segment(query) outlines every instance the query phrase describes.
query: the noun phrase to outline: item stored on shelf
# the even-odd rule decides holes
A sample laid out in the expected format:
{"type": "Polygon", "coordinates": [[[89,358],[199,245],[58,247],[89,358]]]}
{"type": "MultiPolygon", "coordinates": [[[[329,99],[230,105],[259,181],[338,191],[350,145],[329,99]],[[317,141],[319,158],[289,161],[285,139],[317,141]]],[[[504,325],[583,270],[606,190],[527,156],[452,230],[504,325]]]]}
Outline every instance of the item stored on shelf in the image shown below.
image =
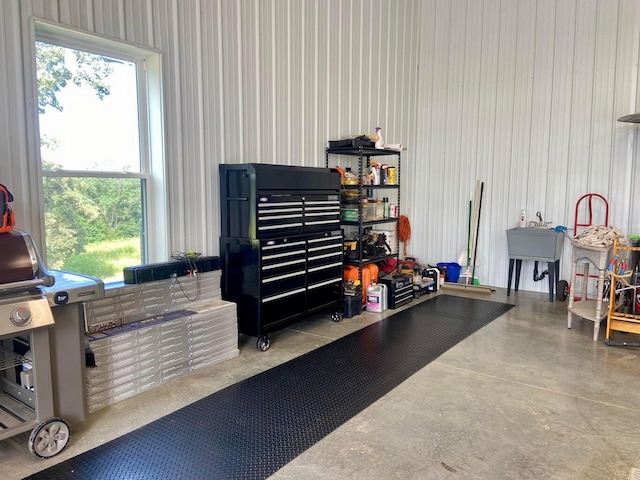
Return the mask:
{"type": "Polygon", "coordinates": [[[384,202],[372,201],[366,202],[366,209],[363,203],[363,213],[365,221],[374,221],[381,220],[385,218],[384,213],[384,202]]]}
{"type": "Polygon", "coordinates": [[[395,185],[396,183],[396,168],[393,166],[389,166],[388,169],[388,173],[386,185],[395,185]]]}
{"type": "Polygon", "coordinates": [[[380,235],[384,235],[388,249],[389,254],[397,254],[397,233],[395,229],[387,229],[381,230],[375,229],[377,230],[371,230],[370,233],[371,236],[379,237],[380,235]]]}
{"type": "Polygon", "coordinates": [[[356,208],[341,208],[341,213],[340,217],[342,221],[358,221],[358,209],[356,208]]]}
{"type": "Polygon", "coordinates": [[[384,233],[379,233],[375,234],[364,234],[361,240],[346,240],[344,243],[344,249],[345,259],[349,261],[357,261],[361,258],[365,258],[369,260],[385,257],[391,253],[391,249],[384,233]]]}
{"type": "Polygon", "coordinates": [[[380,165],[376,163],[372,162],[370,168],[371,169],[370,174],[372,180],[371,183],[373,185],[380,185],[381,183],[380,170],[380,165]]]}
{"type": "Polygon", "coordinates": [[[384,185],[388,184],[388,173],[389,165],[387,164],[381,164],[380,167],[380,183],[384,185]]]}
{"type": "Polygon", "coordinates": [[[337,140],[332,140],[328,141],[329,148],[361,147],[359,146],[368,147],[374,147],[375,143],[365,136],[363,135],[361,136],[349,137],[337,140]]]}

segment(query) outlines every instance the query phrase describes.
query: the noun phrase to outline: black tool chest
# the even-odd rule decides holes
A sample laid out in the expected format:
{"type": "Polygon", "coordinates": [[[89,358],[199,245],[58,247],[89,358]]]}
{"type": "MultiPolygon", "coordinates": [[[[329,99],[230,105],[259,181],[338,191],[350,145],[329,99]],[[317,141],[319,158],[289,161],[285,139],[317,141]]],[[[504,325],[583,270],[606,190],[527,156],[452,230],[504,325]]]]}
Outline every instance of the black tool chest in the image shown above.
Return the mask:
{"type": "Polygon", "coordinates": [[[384,275],[379,278],[379,282],[384,284],[387,286],[388,304],[388,308],[394,309],[413,301],[414,296],[413,285],[413,279],[411,275],[403,274],[396,274],[394,275],[384,275]]]}
{"type": "Polygon", "coordinates": [[[338,321],[341,308],[343,265],[343,235],[340,229],[340,176],[336,169],[249,163],[251,164],[220,164],[221,233],[220,243],[222,266],[222,294],[224,299],[237,303],[239,332],[258,337],[258,348],[264,352],[271,346],[267,334],[293,321],[324,311],[333,311],[333,319],[338,321]]]}

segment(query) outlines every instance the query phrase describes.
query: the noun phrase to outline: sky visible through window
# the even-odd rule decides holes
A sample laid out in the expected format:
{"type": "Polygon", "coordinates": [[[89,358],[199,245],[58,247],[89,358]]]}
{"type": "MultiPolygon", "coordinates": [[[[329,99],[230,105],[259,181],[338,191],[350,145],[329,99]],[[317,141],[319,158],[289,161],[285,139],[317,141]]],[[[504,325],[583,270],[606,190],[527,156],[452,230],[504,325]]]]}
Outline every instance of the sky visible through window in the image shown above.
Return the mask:
{"type": "MultiPolygon", "coordinates": [[[[140,172],[140,164],[137,107],[136,68],[132,62],[112,61],[113,72],[106,80],[110,87],[110,93],[101,101],[89,85],[77,86],[70,82],[57,94],[63,108],[61,112],[49,107],[40,117],[40,134],[43,138],[55,140],[58,146],[50,148],[43,144],[41,148],[41,157],[44,162],[57,164],[68,170],[117,171],[140,172]]],[[[75,64],[74,56],[69,49],[66,56],[66,63],[72,69],[75,64]]]]}

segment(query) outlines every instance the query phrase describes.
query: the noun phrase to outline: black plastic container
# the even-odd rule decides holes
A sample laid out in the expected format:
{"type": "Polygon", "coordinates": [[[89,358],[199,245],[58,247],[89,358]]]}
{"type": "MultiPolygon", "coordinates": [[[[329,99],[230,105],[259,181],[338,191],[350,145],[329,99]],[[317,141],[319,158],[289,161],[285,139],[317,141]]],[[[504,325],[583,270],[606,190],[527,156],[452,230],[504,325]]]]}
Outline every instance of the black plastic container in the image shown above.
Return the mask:
{"type": "Polygon", "coordinates": [[[361,292],[355,295],[344,295],[343,300],[343,318],[350,318],[354,316],[362,313],[362,294],[361,292]]]}

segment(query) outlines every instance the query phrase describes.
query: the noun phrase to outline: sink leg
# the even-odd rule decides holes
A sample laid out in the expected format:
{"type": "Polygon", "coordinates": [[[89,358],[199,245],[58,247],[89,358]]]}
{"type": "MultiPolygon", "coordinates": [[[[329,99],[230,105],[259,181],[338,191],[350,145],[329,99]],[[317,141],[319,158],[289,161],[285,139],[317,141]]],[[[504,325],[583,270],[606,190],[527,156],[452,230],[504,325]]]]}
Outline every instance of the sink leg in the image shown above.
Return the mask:
{"type": "Polygon", "coordinates": [[[555,267],[555,263],[553,262],[548,262],[548,278],[549,294],[549,298],[550,302],[553,302],[554,289],[555,267]]]}
{"type": "Polygon", "coordinates": [[[519,290],[519,286],[521,274],[522,266],[522,260],[517,258],[516,263],[516,269],[515,286],[514,290],[517,291],[519,290]]]}
{"type": "Polygon", "coordinates": [[[507,296],[510,296],[511,286],[513,273],[514,267],[514,259],[509,259],[508,281],[507,292],[507,296]]]}

